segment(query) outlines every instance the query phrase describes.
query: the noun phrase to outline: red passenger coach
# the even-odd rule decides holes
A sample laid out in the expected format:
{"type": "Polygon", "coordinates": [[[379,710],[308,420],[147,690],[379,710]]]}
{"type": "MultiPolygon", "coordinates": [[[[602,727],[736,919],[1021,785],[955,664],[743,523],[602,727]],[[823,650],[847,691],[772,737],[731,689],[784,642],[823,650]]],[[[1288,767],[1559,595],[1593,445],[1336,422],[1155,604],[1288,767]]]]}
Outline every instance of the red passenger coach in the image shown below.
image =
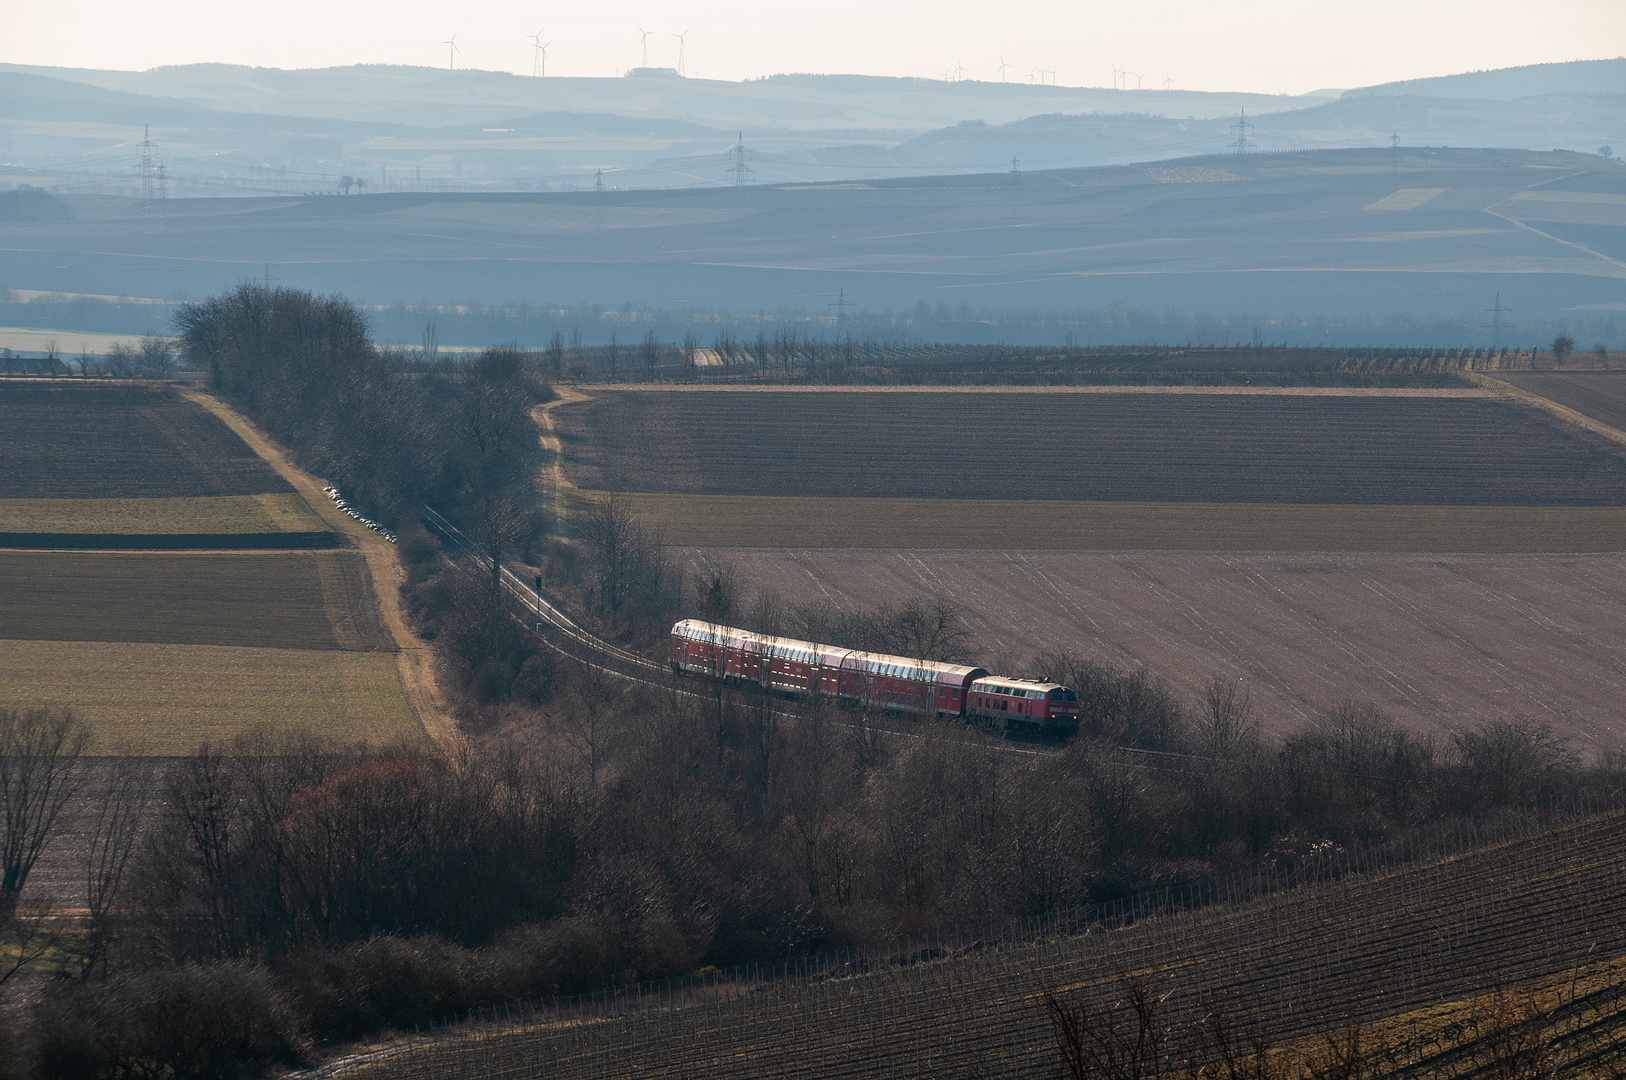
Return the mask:
{"type": "Polygon", "coordinates": [[[685,620],[673,626],[668,659],[675,674],[701,674],[733,683],[754,683],[774,691],[799,696],[816,692],[918,714],[964,716],[971,683],[989,674],[985,669],[862,652],[793,639],[766,636],[698,620],[685,620]]]}

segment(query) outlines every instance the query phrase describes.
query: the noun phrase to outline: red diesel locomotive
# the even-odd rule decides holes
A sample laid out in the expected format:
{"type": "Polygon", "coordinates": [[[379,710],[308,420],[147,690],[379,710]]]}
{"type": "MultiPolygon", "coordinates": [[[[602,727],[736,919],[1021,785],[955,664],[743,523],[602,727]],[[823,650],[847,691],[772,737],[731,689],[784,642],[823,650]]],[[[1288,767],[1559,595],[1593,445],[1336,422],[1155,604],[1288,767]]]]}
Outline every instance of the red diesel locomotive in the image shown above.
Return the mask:
{"type": "Polygon", "coordinates": [[[932,662],[845,649],[801,640],[766,636],[699,620],[683,620],[672,628],[668,660],[675,675],[698,674],[732,683],[756,683],[772,691],[794,696],[818,693],[922,715],[959,717],[1009,730],[1059,736],[1074,734],[1078,726],[1078,703],[1074,692],[1058,684],[994,677],[983,668],[932,662]]]}

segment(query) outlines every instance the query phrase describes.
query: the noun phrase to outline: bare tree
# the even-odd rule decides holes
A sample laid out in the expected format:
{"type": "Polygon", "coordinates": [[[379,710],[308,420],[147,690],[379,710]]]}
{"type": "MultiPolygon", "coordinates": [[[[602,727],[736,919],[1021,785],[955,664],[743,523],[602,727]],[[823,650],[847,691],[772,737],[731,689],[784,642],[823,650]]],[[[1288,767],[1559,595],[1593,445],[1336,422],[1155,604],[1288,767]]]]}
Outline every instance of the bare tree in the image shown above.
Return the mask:
{"type": "Polygon", "coordinates": [[[686,367],[693,370],[697,365],[699,349],[699,338],[693,331],[685,332],[681,348],[683,359],[686,367]]]}
{"type": "Polygon", "coordinates": [[[616,700],[623,684],[600,666],[584,661],[578,661],[571,665],[571,691],[558,717],[564,737],[579,753],[585,766],[590,787],[596,788],[598,773],[603,763],[603,754],[609,735],[607,727],[614,716],[616,700]]]}
{"type": "Polygon", "coordinates": [[[616,333],[612,328],[610,333],[607,354],[607,364],[608,372],[613,379],[617,372],[620,353],[620,348],[616,333]]]}
{"type": "Polygon", "coordinates": [[[563,375],[566,347],[563,332],[555,331],[549,341],[546,351],[547,358],[555,379],[563,375]]]}
{"type": "Polygon", "coordinates": [[[111,763],[84,855],[87,912],[86,929],[78,954],[81,978],[89,978],[99,969],[106,971],[108,953],[116,938],[116,912],[126,880],[126,874],[150,801],[152,766],[132,750],[126,749],[111,763]]]}
{"type": "Polygon", "coordinates": [[[86,727],[69,709],[41,708],[24,709],[0,708],[0,923],[10,920],[17,910],[19,896],[39,856],[51,838],[58,817],[66,803],[80,790],[84,779],[79,760],[89,736],[86,727]]]}
{"type": "Polygon", "coordinates": [[[1250,692],[1238,682],[1215,676],[1204,690],[1202,711],[1193,720],[1193,733],[1201,752],[1213,758],[1229,760],[1244,756],[1258,744],[1259,724],[1250,692]]]}
{"type": "Polygon", "coordinates": [[[641,347],[642,358],[648,370],[649,376],[653,381],[660,356],[660,344],[653,329],[647,332],[641,347]]]}
{"type": "Polygon", "coordinates": [[[174,365],[175,355],[174,343],[169,339],[153,335],[145,335],[138,342],[140,372],[146,377],[159,377],[169,374],[174,365]]]}
{"type": "Polygon", "coordinates": [[[738,576],[732,564],[708,559],[700,565],[696,587],[696,600],[698,612],[701,618],[714,623],[728,623],[734,614],[739,598],[739,585],[738,576]]]}
{"type": "Polygon", "coordinates": [[[1041,993],[1041,1002],[1051,1022],[1065,1076],[1077,1080],[1152,1080],[1165,1072],[1164,1048],[1168,1033],[1158,1011],[1169,994],[1158,995],[1147,980],[1125,976],[1118,980],[1117,994],[1106,999],[1082,990],[1069,995],[1047,989],[1041,993]]]}
{"type": "Polygon", "coordinates": [[[1562,364],[1567,357],[1573,353],[1575,346],[1574,338],[1567,333],[1560,333],[1552,340],[1551,349],[1556,364],[1562,364]]]}

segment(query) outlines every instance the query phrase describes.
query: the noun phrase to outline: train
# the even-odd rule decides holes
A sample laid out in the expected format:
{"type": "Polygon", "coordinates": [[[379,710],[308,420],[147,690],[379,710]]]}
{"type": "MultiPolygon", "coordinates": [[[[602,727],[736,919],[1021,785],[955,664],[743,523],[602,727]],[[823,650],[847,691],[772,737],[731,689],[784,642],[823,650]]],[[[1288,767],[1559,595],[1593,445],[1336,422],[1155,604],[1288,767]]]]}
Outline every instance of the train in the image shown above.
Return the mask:
{"type": "Polygon", "coordinates": [[[768,635],[689,618],[672,627],[668,660],[675,676],[699,675],[731,684],[750,684],[793,698],[817,694],[920,716],[959,718],[973,724],[1013,732],[1063,739],[1078,732],[1080,707],[1074,690],[1053,682],[995,676],[983,668],[905,658],[768,635]]]}

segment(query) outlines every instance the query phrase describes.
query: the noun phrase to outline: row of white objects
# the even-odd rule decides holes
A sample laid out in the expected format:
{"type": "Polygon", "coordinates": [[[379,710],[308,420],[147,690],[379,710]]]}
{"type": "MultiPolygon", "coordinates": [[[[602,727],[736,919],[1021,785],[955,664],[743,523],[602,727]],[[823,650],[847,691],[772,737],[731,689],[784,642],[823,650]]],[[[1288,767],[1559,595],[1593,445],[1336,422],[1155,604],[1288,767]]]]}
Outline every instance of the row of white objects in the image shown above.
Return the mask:
{"type": "Polygon", "coordinates": [[[342,496],[337,488],[329,486],[323,489],[337,507],[368,529],[377,533],[389,542],[396,543],[396,535],[390,530],[380,524],[365,517],[355,510],[342,496]]]}

